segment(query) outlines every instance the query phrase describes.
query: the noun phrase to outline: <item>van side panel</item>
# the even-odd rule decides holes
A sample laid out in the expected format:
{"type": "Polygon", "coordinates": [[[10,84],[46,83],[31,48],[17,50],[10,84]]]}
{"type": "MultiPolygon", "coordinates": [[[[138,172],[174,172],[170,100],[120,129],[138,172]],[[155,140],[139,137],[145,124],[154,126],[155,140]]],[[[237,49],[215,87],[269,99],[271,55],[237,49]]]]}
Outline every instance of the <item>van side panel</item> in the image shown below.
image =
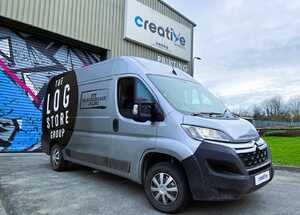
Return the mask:
{"type": "Polygon", "coordinates": [[[78,109],[77,118],[72,138],[66,149],[66,155],[76,160],[90,163],[99,166],[107,167],[112,139],[112,88],[112,78],[106,78],[104,79],[92,80],[83,82],[79,82],[78,88],[79,92],[78,109]]]}

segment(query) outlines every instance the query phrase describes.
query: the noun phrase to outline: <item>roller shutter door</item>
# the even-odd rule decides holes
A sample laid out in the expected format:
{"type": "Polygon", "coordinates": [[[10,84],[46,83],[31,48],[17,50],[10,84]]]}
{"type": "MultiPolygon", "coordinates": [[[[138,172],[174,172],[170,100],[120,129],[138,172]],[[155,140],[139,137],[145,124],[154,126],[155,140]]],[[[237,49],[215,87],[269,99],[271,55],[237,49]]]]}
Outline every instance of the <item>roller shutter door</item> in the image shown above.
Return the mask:
{"type": "Polygon", "coordinates": [[[46,85],[49,79],[54,75],[80,67],[98,62],[104,57],[98,54],[85,50],[78,49],[68,45],[41,37],[13,30],[9,28],[0,26],[0,152],[14,152],[39,151],[41,146],[40,144],[42,127],[41,126],[42,106],[46,85]]]}

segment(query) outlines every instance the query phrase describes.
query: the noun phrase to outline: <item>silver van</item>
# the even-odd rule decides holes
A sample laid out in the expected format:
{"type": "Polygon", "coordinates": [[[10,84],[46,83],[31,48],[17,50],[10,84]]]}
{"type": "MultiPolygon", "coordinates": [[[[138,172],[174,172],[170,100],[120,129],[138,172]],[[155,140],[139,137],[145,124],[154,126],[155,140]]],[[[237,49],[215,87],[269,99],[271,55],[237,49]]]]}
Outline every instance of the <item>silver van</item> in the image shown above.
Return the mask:
{"type": "Polygon", "coordinates": [[[223,103],[185,72],[154,61],[133,57],[118,57],[53,77],[49,83],[44,103],[43,116],[43,132],[42,145],[43,151],[49,155],[52,168],[57,171],[63,171],[70,162],[101,170],[127,178],[143,185],[148,199],[152,206],[160,211],[170,213],[176,212],[186,207],[190,199],[199,200],[226,200],[235,199],[260,188],[272,180],[273,176],[273,170],[270,151],[251,123],[230,112],[223,103]]]}

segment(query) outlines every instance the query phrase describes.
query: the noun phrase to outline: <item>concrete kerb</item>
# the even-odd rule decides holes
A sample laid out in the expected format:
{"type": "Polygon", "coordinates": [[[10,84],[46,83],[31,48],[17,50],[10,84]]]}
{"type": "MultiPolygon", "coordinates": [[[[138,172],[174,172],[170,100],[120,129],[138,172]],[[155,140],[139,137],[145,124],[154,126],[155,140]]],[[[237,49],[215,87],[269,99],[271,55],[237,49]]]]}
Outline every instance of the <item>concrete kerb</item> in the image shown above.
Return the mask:
{"type": "Polygon", "coordinates": [[[284,166],[274,165],[274,169],[277,170],[281,170],[293,172],[298,172],[299,174],[300,170],[300,167],[286,166],[284,166]]]}

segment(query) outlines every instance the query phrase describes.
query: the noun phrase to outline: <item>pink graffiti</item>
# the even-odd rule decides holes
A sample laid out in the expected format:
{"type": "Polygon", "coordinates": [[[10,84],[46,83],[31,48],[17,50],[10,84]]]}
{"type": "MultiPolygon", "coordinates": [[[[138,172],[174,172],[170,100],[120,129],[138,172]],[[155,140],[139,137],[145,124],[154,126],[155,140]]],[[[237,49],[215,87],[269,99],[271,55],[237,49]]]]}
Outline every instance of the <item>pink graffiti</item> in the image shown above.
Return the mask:
{"type": "Polygon", "coordinates": [[[0,66],[3,70],[5,74],[9,77],[18,85],[33,98],[33,100],[37,106],[40,106],[41,102],[41,101],[27,85],[17,77],[15,73],[13,73],[5,63],[0,59],[0,66]]]}

